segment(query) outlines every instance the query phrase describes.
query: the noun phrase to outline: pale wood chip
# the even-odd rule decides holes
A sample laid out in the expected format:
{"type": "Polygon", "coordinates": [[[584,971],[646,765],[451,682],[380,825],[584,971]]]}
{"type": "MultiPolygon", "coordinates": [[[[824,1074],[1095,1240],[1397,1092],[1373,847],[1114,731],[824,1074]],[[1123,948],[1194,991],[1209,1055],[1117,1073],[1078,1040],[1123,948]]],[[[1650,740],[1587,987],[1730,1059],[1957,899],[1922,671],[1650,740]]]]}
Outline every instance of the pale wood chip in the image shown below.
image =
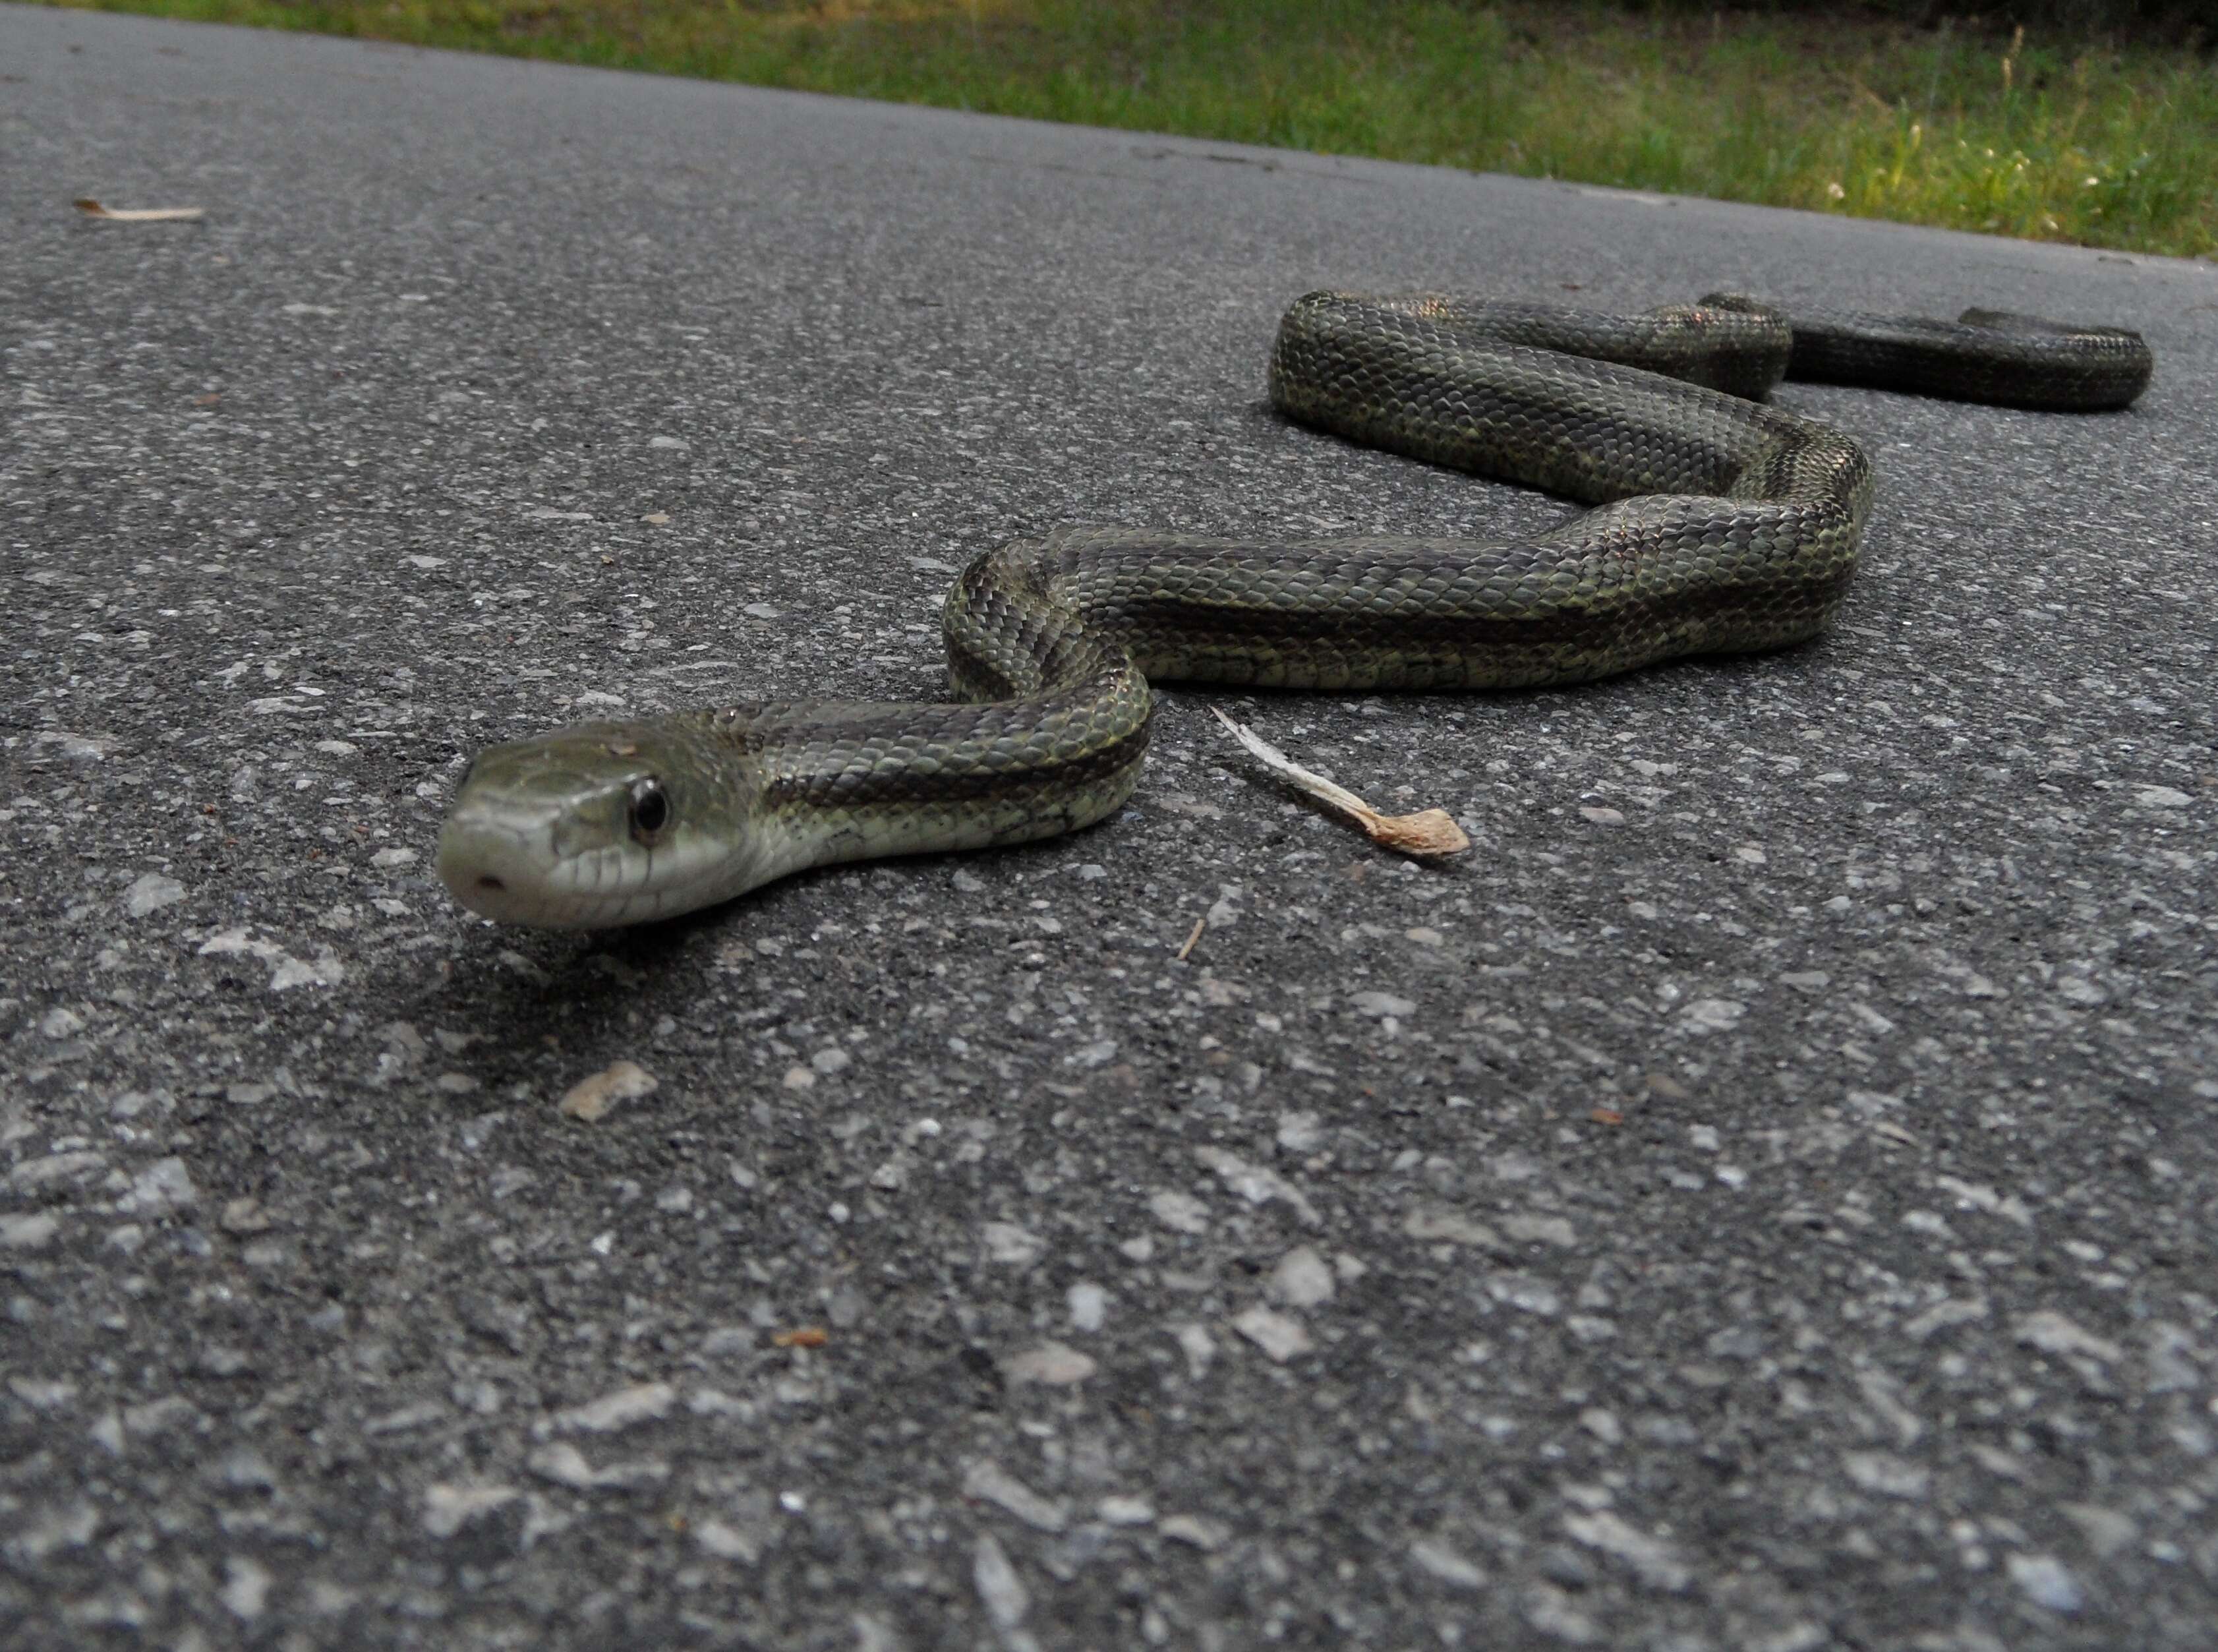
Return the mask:
{"type": "Polygon", "coordinates": [[[574,1084],[562,1097],[557,1109],[562,1115],[587,1122],[598,1121],[620,1101],[633,1099],[654,1092],[660,1082],[643,1068],[628,1060],[619,1060],[574,1084]]]}

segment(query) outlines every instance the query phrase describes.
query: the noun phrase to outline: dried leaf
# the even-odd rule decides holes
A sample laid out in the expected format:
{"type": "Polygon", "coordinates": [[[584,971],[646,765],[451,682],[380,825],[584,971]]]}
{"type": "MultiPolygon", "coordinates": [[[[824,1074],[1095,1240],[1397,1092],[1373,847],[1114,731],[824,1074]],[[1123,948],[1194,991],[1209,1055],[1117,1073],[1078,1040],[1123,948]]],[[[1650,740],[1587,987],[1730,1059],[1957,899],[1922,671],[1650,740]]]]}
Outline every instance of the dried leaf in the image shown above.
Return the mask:
{"type": "Polygon", "coordinates": [[[813,1349],[825,1347],[830,1340],[829,1332],[821,1326],[806,1326],[798,1328],[774,1332],[771,1338],[772,1345],[778,1347],[813,1349]]]}
{"type": "Polygon", "coordinates": [[[1353,819],[1375,842],[1411,856],[1434,858],[1464,853],[1471,847],[1470,839],[1444,810],[1432,809],[1404,816],[1383,816],[1354,793],[1302,767],[1218,708],[1212,711],[1243,747],[1275,773],[1301,791],[1353,819]]]}
{"type": "Polygon", "coordinates": [[[96,200],[89,198],[77,198],[74,205],[89,216],[110,221],[139,222],[194,220],[203,217],[205,209],[198,207],[127,209],[110,209],[96,200]]]}

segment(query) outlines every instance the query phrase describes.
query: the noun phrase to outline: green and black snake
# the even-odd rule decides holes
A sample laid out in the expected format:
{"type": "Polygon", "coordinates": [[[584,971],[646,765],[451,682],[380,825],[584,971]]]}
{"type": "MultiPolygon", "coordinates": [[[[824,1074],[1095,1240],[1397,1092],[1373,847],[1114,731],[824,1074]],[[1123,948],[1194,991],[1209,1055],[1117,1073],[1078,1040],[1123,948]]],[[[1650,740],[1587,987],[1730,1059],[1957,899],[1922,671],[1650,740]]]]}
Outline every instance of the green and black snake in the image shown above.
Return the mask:
{"type": "Polygon", "coordinates": [[[1590,506],[1547,531],[1508,541],[1377,537],[1252,541],[1075,528],[982,555],[962,573],[944,606],[952,702],[757,702],[638,721],[589,723],[481,751],[464,775],[439,840],[438,873],[462,905],[500,922],[552,928],[604,928],[662,918],[722,901],[800,868],[857,859],[1017,842],[1077,829],[1115,810],[1134,788],[1149,735],[1152,679],[1341,691],[1502,688],[1586,681],[1682,655],[1770,649],[1817,636],[1838,608],[1855,570],[1874,481],[1866,454],[1848,437],[1761,401],[1783,373],[2044,409],[2123,407],[2149,381],[2153,358],[2137,333],[1973,310],[1957,323],[1796,313],[1728,294],[1632,317],[1436,296],[1367,297],[1321,291],[1295,301],[1281,322],[1269,369],[1271,401],[1294,420],[1421,459],[1544,489],[1590,506]]]}

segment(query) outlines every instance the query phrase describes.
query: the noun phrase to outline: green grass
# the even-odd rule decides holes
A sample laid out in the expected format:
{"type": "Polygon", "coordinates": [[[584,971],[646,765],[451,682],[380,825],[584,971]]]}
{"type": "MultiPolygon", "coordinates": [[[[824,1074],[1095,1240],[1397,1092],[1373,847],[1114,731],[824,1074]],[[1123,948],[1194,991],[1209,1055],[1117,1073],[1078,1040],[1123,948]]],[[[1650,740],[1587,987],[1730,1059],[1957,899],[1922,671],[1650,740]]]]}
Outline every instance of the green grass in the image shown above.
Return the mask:
{"type": "Polygon", "coordinates": [[[1124,0],[95,0],[104,8],[489,51],[1044,118],[1670,191],[2184,256],[2218,253],[2218,65],[2207,53],[2063,37],[2000,36],[1837,17],[1695,17],[1608,6],[1379,0],[1223,0],[1216,4],[1124,0]]]}

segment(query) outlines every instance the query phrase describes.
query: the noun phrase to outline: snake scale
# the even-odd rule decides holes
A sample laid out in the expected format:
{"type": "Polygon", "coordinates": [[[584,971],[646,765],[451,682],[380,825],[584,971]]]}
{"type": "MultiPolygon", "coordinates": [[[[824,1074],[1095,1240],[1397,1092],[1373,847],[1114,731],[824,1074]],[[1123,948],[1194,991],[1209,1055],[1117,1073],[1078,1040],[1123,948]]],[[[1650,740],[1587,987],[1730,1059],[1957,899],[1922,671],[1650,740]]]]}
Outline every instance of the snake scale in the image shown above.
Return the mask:
{"type": "Polygon", "coordinates": [[[960,575],[944,607],[952,703],[795,701],[746,704],[638,721],[589,723],[481,751],[464,774],[439,840],[438,873],[461,904],[496,921],[570,929],[635,924],[713,904],[803,867],[883,855],[1013,843],[1077,829],[1112,813],[1134,789],[1149,735],[1152,679],[1345,691],[1505,688],[1588,681],[1682,655],[1775,649],[1819,634],[1844,598],[1873,494],[1872,467],[1849,437],[1762,401],[1783,373],[2057,411],[2125,407],[2148,382],[2153,358],[2137,333],[1976,310],[1955,322],[1797,313],[1728,294],[1632,317],[1426,295],[1377,298],[1322,291],[1296,301],[1281,322],[1268,370],[1273,404],[1298,422],[1422,460],[1541,488],[1590,507],[1544,532],[1504,541],[1383,536],[1255,542],[1094,528],[1066,530],[981,555],[960,575]]]}

